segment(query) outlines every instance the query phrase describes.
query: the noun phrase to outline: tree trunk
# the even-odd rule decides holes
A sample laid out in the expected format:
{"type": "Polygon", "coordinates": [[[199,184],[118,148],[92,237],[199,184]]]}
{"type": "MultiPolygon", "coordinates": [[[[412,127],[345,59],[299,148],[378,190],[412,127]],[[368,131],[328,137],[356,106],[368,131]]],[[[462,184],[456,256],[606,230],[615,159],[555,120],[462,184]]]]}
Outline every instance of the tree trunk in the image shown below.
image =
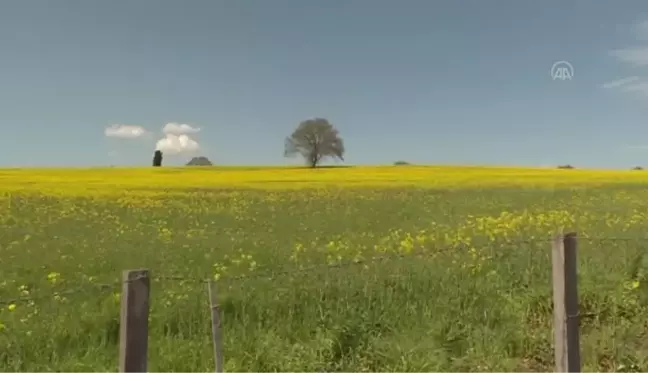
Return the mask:
{"type": "Polygon", "coordinates": [[[320,157],[319,156],[316,152],[314,152],[310,155],[309,164],[311,168],[315,168],[317,165],[320,157]]]}

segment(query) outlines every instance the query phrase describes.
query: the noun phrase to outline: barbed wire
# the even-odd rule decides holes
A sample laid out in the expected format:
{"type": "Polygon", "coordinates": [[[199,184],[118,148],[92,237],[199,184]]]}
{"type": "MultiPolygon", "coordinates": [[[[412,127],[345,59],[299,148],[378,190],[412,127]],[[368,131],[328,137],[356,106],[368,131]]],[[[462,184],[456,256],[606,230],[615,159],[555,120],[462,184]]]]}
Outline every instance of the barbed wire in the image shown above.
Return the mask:
{"type": "MultiPolygon", "coordinates": [[[[329,270],[334,269],[338,269],[360,265],[374,264],[379,262],[383,262],[388,260],[403,259],[426,256],[430,257],[438,255],[440,251],[431,253],[397,254],[375,257],[368,259],[361,259],[344,262],[321,264],[316,264],[294,268],[281,270],[273,270],[259,271],[252,273],[230,276],[224,276],[217,281],[231,281],[255,279],[261,278],[272,279],[285,275],[292,274],[296,274],[306,272],[311,272],[324,269],[329,270]]],[[[163,276],[155,276],[156,279],[174,281],[197,282],[209,282],[213,279],[195,278],[188,277],[173,275],[175,276],[163,276]]]]}
{"type": "MultiPolygon", "coordinates": [[[[66,296],[89,291],[89,287],[101,291],[109,290],[122,291],[123,284],[138,281],[144,278],[148,278],[154,282],[165,281],[173,281],[195,283],[207,283],[212,281],[225,282],[265,278],[272,279],[291,274],[311,273],[322,270],[330,270],[339,269],[362,265],[378,264],[386,261],[419,258],[433,258],[443,254],[481,245],[477,241],[470,244],[449,245],[439,248],[429,249],[406,253],[392,252],[388,254],[343,262],[329,263],[321,263],[278,270],[268,266],[269,269],[231,276],[224,275],[219,279],[200,277],[190,277],[171,274],[152,275],[140,274],[132,278],[111,283],[89,283],[72,289],[53,292],[37,296],[16,297],[0,301],[0,306],[29,302],[34,302],[58,296],[66,296]]],[[[517,240],[505,240],[485,241],[484,244],[513,246],[514,245],[551,244],[557,237],[540,238],[517,240]]],[[[605,237],[577,236],[577,240],[585,240],[591,242],[648,242],[648,237],[605,237]]]]}
{"type": "MultiPolygon", "coordinates": [[[[377,256],[367,259],[361,259],[339,263],[327,264],[315,264],[307,266],[282,270],[269,269],[264,271],[259,271],[252,273],[233,276],[224,276],[218,281],[229,281],[244,280],[262,278],[272,279],[283,275],[300,273],[305,272],[311,272],[324,269],[336,269],[360,265],[373,264],[390,260],[413,258],[435,257],[444,253],[469,248],[477,245],[465,244],[461,245],[447,246],[443,249],[427,250],[422,252],[406,253],[392,253],[387,255],[377,256]]],[[[576,237],[579,239],[596,242],[617,241],[621,242],[644,241],[648,242],[648,237],[637,238],[635,237],[576,237]]],[[[512,245],[531,244],[550,244],[557,238],[553,237],[510,241],[499,242],[493,240],[489,243],[512,245]]],[[[188,277],[179,275],[164,275],[160,276],[156,276],[155,279],[173,281],[194,282],[205,283],[211,281],[210,279],[188,277]]]]}
{"type": "MultiPolygon", "coordinates": [[[[63,290],[40,295],[36,296],[31,296],[17,297],[4,300],[0,300],[0,305],[5,306],[22,303],[34,302],[59,296],[67,296],[80,293],[89,291],[88,283],[84,286],[80,286],[73,289],[63,290]]],[[[93,289],[96,289],[100,291],[110,290],[114,290],[119,284],[91,284],[93,289]]]]}
{"type": "MultiPolygon", "coordinates": [[[[124,280],[111,283],[86,283],[85,285],[76,287],[72,289],[51,292],[37,296],[31,296],[17,297],[5,300],[0,300],[0,305],[6,305],[29,302],[33,302],[58,296],[64,296],[76,294],[89,291],[91,289],[100,291],[111,290],[115,291],[117,290],[121,291],[123,284],[128,283],[135,282],[145,278],[151,278],[149,275],[140,275],[124,280]]],[[[156,279],[153,276],[152,279],[156,279]]]]}
{"type": "MultiPolygon", "coordinates": [[[[281,276],[321,270],[339,269],[361,265],[366,265],[393,260],[409,259],[416,258],[433,257],[451,250],[438,250],[430,252],[400,253],[394,253],[387,255],[378,256],[367,259],[362,259],[343,262],[321,264],[315,264],[307,266],[280,270],[279,271],[270,269],[251,273],[232,276],[222,276],[217,282],[246,280],[263,278],[268,279],[274,279],[281,276]]],[[[144,278],[149,278],[154,281],[173,281],[195,283],[207,283],[213,281],[217,281],[212,278],[198,277],[189,277],[177,275],[139,275],[132,278],[111,284],[90,284],[95,288],[102,290],[110,289],[114,290],[118,289],[121,290],[121,286],[125,283],[138,281],[144,278]]],[[[50,298],[54,296],[63,296],[88,291],[88,286],[46,294],[34,297],[19,297],[7,300],[0,300],[0,305],[7,305],[40,300],[50,298]]]]}
{"type": "MultiPolygon", "coordinates": [[[[273,279],[284,275],[311,272],[324,269],[330,270],[361,265],[373,264],[390,260],[403,259],[421,257],[431,257],[439,255],[448,250],[437,250],[432,252],[398,253],[393,253],[386,255],[378,256],[367,259],[356,260],[345,262],[319,264],[315,264],[303,267],[280,270],[279,271],[270,269],[253,273],[222,277],[219,281],[232,281],[256,279],[260,278],[273,279]]],[[[207,283],[213,281],[217,281],[212,278],[196,277],[189,277],[177,275],[156,275],[150,276],[141,274],[132,278],[109,284],[92,284],[92,288],[99,288],[100,290],[113,289],[111,290],[120,289],[124,283],[134,282],[144,278],[149,278],[156,282],[161,280],[185,282],[196,283],[207,283]]],[[[30,297],[19,297],[6,300],[0,300],[0,305],[7,305],[47,299],[56,296],[71,295],[89,290],[86,283],[86,286],[80,287],[73,289],[30,297]]],[[[459,247],[454,247],[451,249],[456,249],[459,247]]]]}

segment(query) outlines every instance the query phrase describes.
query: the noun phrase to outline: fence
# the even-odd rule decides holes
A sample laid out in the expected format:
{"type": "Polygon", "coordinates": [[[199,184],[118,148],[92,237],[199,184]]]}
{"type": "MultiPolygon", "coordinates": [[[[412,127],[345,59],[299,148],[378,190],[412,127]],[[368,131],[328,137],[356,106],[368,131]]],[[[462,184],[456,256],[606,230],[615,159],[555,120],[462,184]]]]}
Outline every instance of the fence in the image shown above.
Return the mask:
{"type": "MultiPolygon", "coordinates": [[[[577,284],[577,233],[559,234],[551,240],[542,240],[551,244],[552,264],[554,346],[555,368],[557,372],[581,372],[579,332],[579,323],[580,319],[577,284]]],[[[149,308],[152,273],[146,269],[124,270],[122,278],[119,342],[119,372],[147,372],[149,319],[149,308]]],[[[220,311],[217,299],[217,289],[213,280],[204,280],[209,297],[209,305],[211,312],[211,327],[215,368],[216,372],[223,372],[223,350],[220,323],[220,311]]],[[[302,269],[301,271],[309,271],[317,266],[302,269]]],[[[339,267],[346,264],[339,264],[326,267],[339,267]]],[[[183,279],[175,277],[164,277],[168,279],[183,279]]],[[[358,264],[363,262],[353,262],[349,264],[358,264]]],[[[293,271],[285,271],[279,273],[289,273],[293,271]]]]}

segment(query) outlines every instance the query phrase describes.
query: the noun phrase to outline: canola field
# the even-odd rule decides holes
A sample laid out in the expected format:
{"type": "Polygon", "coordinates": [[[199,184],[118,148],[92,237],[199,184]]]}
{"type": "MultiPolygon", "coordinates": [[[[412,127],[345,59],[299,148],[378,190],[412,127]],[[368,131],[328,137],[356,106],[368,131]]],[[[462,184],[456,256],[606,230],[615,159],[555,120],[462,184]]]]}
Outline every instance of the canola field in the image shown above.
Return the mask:
{"type": "Polygon", "coordinates": [[[579,281],[583,370],[640,371],[648,368],[648,173],[640,171],[604,171],[459,167],[407,167],[291,168],[187,168],[28,170],[0,169],[0,371],[116,371],[118,359],[121,271],[148,267],[152,275],[149,347],[149,371],[214,371],[206,278],[217,280],[224,344],[225,371],[553,371],[551,274],[549,238],[560,229],[579,233],[579,281]]]}

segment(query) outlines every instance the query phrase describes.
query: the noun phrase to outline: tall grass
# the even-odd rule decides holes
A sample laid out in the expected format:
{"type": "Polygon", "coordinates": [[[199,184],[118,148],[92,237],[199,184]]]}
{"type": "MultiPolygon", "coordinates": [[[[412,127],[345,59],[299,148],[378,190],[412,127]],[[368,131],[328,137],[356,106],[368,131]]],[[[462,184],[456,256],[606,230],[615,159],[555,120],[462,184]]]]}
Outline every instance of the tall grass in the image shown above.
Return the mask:
{"type": "MultiPolygon", "coordinates": [[[[141,189],[142,181],[123,182],[121,190],[102,186],[94,190],[63,191],[52,178],[42,190],[5,188],[0,203],[0,301],[23,298],[0,306],[0,369],[8,371],[115,371],[118,358],[120,271],[132,268],[149,267],[153,275],[150,326],[149,369],[153,371],[207,371],[213,368],[208,301],[204,280],[218,278],[225,351],[225,369],[229,371],[484,371],[544,371],[553,369],[549,234],[560,227],[577,230],[582,237],[579,257],[581,311],[588,316],[581,321],[584,370],[646,370],[647,257],[648,190],[641,184],[601,183],[601,176],[580,179],[578,188],[525,184],[485,188],[454,186],[447,180],[437,186],[423,185],[413,176],[407,185],[348,187],[343,183],[312,188],[194,189],[187,176],[186,187],[141,189]],[[625,240],[600,240],[604,237],[619,237],[625,240]]],[[[147,179],[134,171],[133,180],[147,179]]],[[[71,179],[84,180],[68,170],[71,179]]]]}

